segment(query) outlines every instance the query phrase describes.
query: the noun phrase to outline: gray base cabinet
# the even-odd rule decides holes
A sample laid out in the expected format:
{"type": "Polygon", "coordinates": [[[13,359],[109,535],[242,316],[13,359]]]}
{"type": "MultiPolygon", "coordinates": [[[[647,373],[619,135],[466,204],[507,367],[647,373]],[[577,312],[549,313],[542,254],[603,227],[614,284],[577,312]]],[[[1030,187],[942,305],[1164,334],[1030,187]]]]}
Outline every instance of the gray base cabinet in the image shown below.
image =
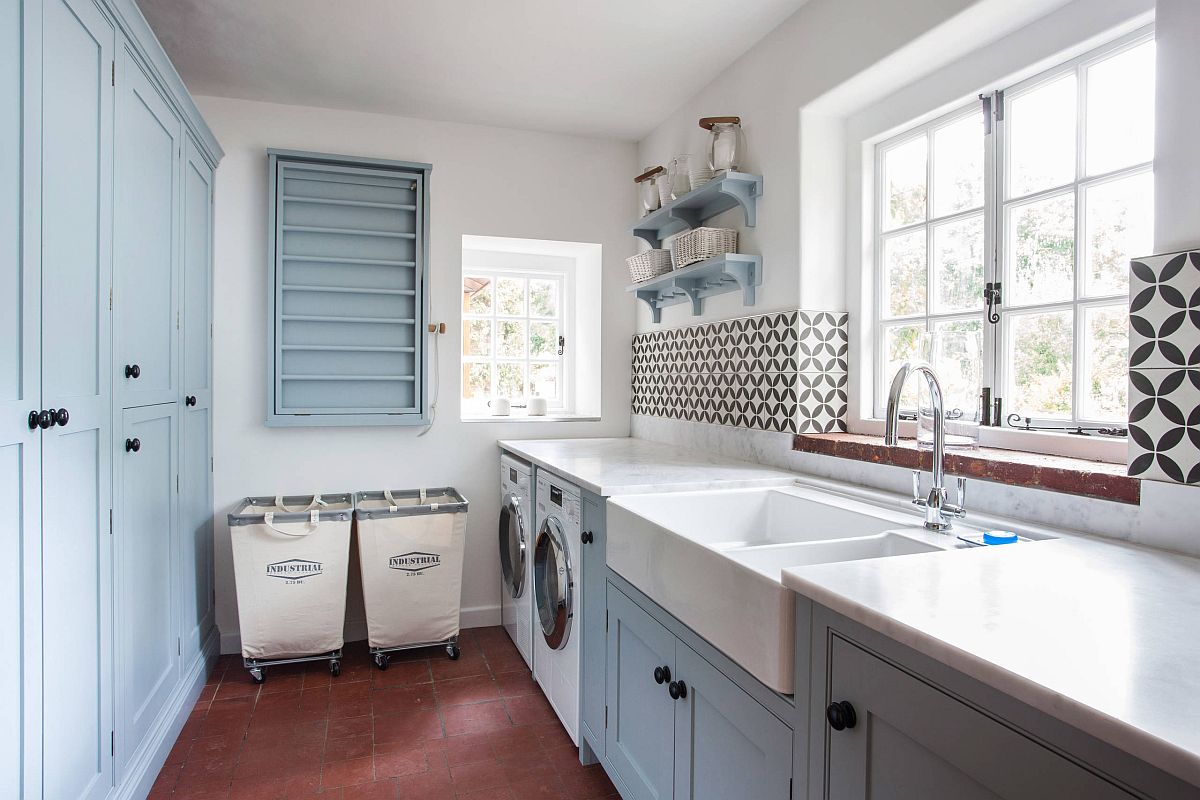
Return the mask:
{"type": "Polygon", "coordinates": [[[604,712],[605,708],[606,570],[605,500],[589,492],[583,492],[581,528],[583,532],[582,559],[582,596],[581,683],[580,729],[583,739],[597,756],[603,755],[605,748],[604,712]]]}
{"type": "Polygon", "coordinates": [[[790,797],[793,730],[610,582],[608,587],[607,690],[608,721],[604,755],[607,768],[620,779],[626,800],[653,798],[780,800],[790,797]]]}

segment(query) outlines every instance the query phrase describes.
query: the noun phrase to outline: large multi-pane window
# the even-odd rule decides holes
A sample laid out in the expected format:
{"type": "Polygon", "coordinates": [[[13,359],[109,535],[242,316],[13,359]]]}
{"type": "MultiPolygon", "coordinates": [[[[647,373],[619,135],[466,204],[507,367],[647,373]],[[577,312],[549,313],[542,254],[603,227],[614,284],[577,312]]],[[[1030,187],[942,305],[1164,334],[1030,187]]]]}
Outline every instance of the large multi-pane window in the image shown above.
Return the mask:
{"type": "Polygon", "coordinates": [[[549,408],[560,411],[568,410],[567,370],[564,363],[566,322],[568,313],[567,274],[551,272],[504,272],[488,270],[464,271],[462,293],[462,407],[466,413],[487,414],[492,399],[503,397],[519,408],[531,397],[545,398],[549,408]]]}
{"type": "Polygon", "coordinates": [[[875,411],[881,413],[891,378],[901,362],[916,357],[932,358],[944,385],[950,409],[975,414],[984,388],[1001,401],[1002,418],[1012,413],[1044,423],[1077,425],[1122,423],[1126,419],[1128,267],[1130,257],[1148,254],[1152,248],[1154,43],[1147,32],[1094,51],[881,143],[876,148],[876,329],[875,411]]]}

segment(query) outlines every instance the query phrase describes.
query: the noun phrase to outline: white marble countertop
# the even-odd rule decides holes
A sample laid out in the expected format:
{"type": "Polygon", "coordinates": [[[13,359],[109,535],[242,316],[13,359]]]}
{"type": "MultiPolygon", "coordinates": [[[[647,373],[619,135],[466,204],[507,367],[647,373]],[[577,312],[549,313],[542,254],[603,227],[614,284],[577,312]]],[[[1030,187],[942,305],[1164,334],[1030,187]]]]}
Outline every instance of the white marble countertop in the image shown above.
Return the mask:
{"type": "Polygon", "coordinates": [[[1200,786],[1200,560],[1158,551],[1079,538],[784,569],[783,584],[814,601],[956,669],[1190,783],[1200,786]]]}
{"type": "Polygon", "coordinates": [[[582,439],[500,440],[500,448],[558,474],[582,488],[605,497],[620,494],[643,493],[664,490],[700,490],[713,487],[732,488],[785,484],[797,477],[792,473],[756,464],[636,438],[593,438],[582,439]]]}

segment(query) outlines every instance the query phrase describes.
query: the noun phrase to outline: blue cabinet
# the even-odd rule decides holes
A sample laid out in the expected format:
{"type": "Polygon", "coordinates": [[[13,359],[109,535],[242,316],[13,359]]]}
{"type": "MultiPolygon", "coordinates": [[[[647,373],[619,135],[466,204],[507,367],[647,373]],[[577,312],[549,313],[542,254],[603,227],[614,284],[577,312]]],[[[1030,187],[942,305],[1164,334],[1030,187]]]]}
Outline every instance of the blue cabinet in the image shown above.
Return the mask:
{"type": "Polygon", "coordinates": [[[605,750],[604,717],[605,713],[606,607],[606,547],[604,498],[585,491],[582,498],[582,515],[581,524],[584,540],[581,550],[582,572],[581,706],[580,725],[584,741],[595,756],[602,756],[605,750]]]}

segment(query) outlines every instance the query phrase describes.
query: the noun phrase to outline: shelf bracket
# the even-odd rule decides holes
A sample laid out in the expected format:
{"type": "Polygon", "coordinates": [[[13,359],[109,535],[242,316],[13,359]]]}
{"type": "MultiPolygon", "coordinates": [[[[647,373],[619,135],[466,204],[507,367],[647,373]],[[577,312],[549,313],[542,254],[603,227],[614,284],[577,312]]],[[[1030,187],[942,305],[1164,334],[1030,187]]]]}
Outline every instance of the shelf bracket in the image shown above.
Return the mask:
{"type": "Polygon", "coordinates": [[[756,213],[757,205],[756,200],[757,194],[755,185],[741,182],[722,180],[721,191],[735,199],[744,212],[746,227],[756,227],[756,213]]]}
{"type": "Polygon", "coordinates": [[[640,238],[649,244],[652,249],[660,249],[662,242],[658,236],[656,230],[650,229],[641,229],[635,228],[633,232],[636,237],[640,238]]]}
{"type": "Polygon", "coordinates": [[[660,294],[657,290],[637,290],[636,297],[646,303],[651,310],[652,321],[655,325],[661,322],[661,305],[659,304],[660,294]]]}
{"type": "Polygon", "coordinates": [[[725,264],[725,272],[734,278],[743,291],[743,306],[754,306],[756,297],[756,279],[755,270],[756,264],[752,262],[735,262],[725,264]]]}
{"type": "Polygon", "coordinates": [[[678,289],[688,296],[691,302],[693,316],[701,316],[703,303],[702,304],[703,296],[702,291],[704,281],[681,281],[677,283],[678,289]]]}

